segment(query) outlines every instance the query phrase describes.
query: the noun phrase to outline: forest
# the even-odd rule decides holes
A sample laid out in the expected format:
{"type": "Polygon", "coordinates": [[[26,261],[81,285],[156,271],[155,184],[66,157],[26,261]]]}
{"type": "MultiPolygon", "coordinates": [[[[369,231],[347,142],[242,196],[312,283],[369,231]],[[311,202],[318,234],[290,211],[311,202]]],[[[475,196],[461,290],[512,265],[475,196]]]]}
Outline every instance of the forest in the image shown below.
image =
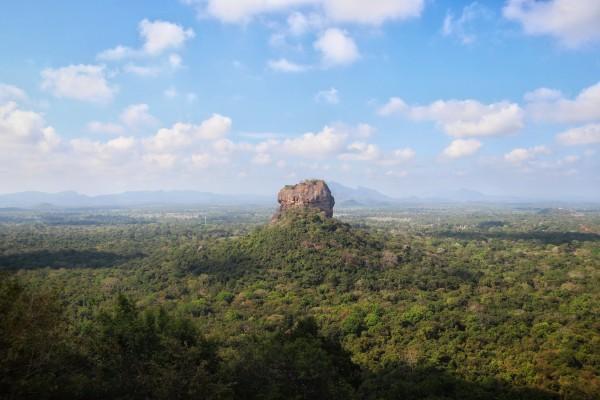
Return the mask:
{"type": "Polygon", "coordinates": [[[12,399],[442,399],[599,399],[600,391],[600,210],[596,208],[555,208],[462,205],[458,206],[337,209],[333,220],[312,212],[291,213],[277,223],[269,224],[270,208],[219,207],[162,209],[0,210],[0,398],[12,399]]]}

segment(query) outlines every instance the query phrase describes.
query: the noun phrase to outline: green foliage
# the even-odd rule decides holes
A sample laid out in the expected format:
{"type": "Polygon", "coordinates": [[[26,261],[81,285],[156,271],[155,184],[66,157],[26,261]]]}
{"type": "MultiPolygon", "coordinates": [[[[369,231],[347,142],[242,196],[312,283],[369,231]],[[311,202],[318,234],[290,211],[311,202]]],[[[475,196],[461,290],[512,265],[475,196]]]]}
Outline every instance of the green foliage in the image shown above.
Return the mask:
{"type": "Polygon", "coordinates": [[[203,218],[139,216],[126,217],[28,216],[23,223],[18,215],[0,227],[0,267],[9,271],[0,280],[0,398],[139,398],[276,399],[280,398],[441,399],[596,399],[600,391],[600,323],[600,252],[600,214],[586,211],[585,217],[535,210],[408,210],[372,210],[344,216],[346,223],[314,213],[290,213],[275,224],[257,227],[258,215],[271,213],[211,215],[222,224],[204,227],[203,218]]]}

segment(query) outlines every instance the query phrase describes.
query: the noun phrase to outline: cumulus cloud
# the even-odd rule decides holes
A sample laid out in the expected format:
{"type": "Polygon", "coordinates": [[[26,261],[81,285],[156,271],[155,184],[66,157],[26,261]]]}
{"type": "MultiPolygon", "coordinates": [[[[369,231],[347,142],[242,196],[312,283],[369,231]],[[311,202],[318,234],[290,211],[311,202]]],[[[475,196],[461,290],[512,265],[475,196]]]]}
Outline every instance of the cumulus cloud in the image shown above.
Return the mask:
{"type": "Polygon", "coordinates": [[[583,122],[600,120],[600,82],[597,83],[584,89],[573,99],[565,98],[560,91],[546,88],[541,88],[526,94],[525,98],[528,103],[526,108],[527,112],[533,119],[542,121],[563,122],[583,122]]]}
{"type": "Polygon", "coordinates": [[[299,137],[284,140],[282,144],[283,150],[290,154],[310,158],[319,158],[339,152],[342,149],[347,136],[346,132],[338,132],[333,128],[326,126],[323,130],[317,133],[306,133],[299,137]]]}
{"type": "Polygon", "coordinates": [[[335,28],[329,28],[321,34],[314,44],[314,48],[322,53],[322,62],[325,67],[329,67],[341,65],[347,65],[356,61],[360,56],[358,49],[352,38],[345,31],[335,28]]]}
{"type": "Polygon", "coordinates": [[[158,119],[149,113],[149,106],[146,104],[134,104],[125,108],[120,115],[119,119],[121,123],[93,121],[89,122],[87,126],[87,131],[94,133],[102,133],[120,135],[125,132],[125,127],[131,130],[138,130],[146,128],[150,128],[158,124],[158,119]]]}
{"type": "Polygon", "coordinates": [[[283,58],[276,60],[270,60],[268,63],[269,68],[275,71],[281,72],[294,73],[303,72],[309,69],[311,67],[304,65],[295,63],[283,58]]]}
{"type": "Polygon", "coordinates": [[[5,103],[9,101],[22,101],[27,99],[27,94],[21,89],[15,86],[6,84],[0,83],[0,104],[5,103]]]}
{"type": "Polygon", "coordinates": [[[140,77],[146,77],[146,78],[158,76],[161,72],[161,68],[157,66],[148,66],[140,65],[132,63],[128,63],[123,67],[123,71],[136,75],[140,77]]]}
{"type": "Polygon", "coordinates": [[[401,98],[395,97],[391,97],[387,103],[378,109],[378,114],[382,116],[388,116],[399,113],[403,112],[408,109],[407,105],[401,98]]]}
{"type": "Polygon", "coordinates": [[[363,139],[369,138],[373,136],[376,132],[376,128],[368,124],[364,123],[360,123],[356,128],[354,134],[357,137],[363,139]]]}
{"type": "Polygon", "coordinates": [[[416,154],[412,148],[400,148],[387,152],[382,151],[376,144],[361,142],[353,142],[347,146],[345,150],[338,158],[344,161],[365,161],[372,162],[373,165],[390,166],[407,163],[413,160],[416,154]]]}
{"type": "Polygon", "coordinates": [[[381,152],[379,148],[374,144],[363,142],[354,142],[346,147],[346,152],[340,155],[339,157],[341,160],[352,161],[373,161],[379,159],[381,156],[381,152]]]}
{"type": "Polygon", "coordinates": [[[111,100],[118,89],[108,83],[105,71],[105,67],[100,65],[84,65],[80,64],[54,69],[49,68],[42,71],[42,89],[48,91],[58,98],[69,98],[82,101],[97,102],[106,102],[111,100]]]}
{"type": "Polygon", "coordinates": [[[48,151],[60,144],[60,139],[53,128],[47,125],[44,117],[40,114],[33,111],[20,109],[15,102],[9,102],[0,106],[0,146],[3,150],[4,155],[9,155],[9,150],[15,150],[24,146],[29,146],[44,151],[48,151]]]}
{"type": "Polygon", "coordinates": [[[464,157],[472,155],[476,153],[482,146],[481,142],[477,140],[471,139],[459,139],[452,141],[450,145],[443,150],[443,156],[448,158],[455,159],[464,157]]]}
{"type": "Polygon", "coordinates": [[[557,38],[564,46],[575,47],[600,40],[600,3],[596,0],[551,0],[547,1],[533,0],[508,0],[503,10],[503,14],[507,19],[515,21],[521,24],[525,33],[532,35],[547,35],[557,38]]]}
{"type": "Polygon", "coordinates": [[[319,103],[338,104],[340,102],[338,90],[334,88],[330,88],[330,89],[319,91],[315,96],[315,100],[318,104],[319,103]]]}
{"type": "Polygon", "coordinates": [[[419,17],[424,9],[425,0],[371,0],[367,2],[360,0],[325,0],[323,6],[328,16],[335,21],[367,24],[378,25],[388,20],[398,20],[419,17]]]}
{"type": "Polygon", "coordinates": [[[536,102],[551,101],[559,99],[562,97],[562,93],[560,91],[553,89],[542,87],[530,92],[528,92],[524,95],[524,99],[528,102],[536,102]]]}
{"type": "Polygon", "coordinates": [[[162,169],[167,169],[171,168],[176,164],[177,158],[174,154],[166,153],[148,153],[150,154],[145,154],[142,158],[145,163],[151,165],[156,166],[162,169]]]}
{"type": "Polygon", "coordinates": [[[583,145],[600,144],[600,124],[596,123],[570,129],[557,135],[557,139],[561,144],[568,145],[583,145]]]}
{"type": "Polygon", "coordinates": [[[132,149],[136,143],[135,138],[121,136],[106,142],[94,141],[79,138],[70,140],[71,147],[78,153],[81,154],[95,155],[102,159],[111,158],[120,154],[122,155],[132,149]]]}
{"type": "Polygon", "coordinates": [[[92,133],[104,133],[108,134],[117,135],[123,134],[125,130],[124,127],[117,123],[94,121],[92,121],[87,124],[87,130],[92,133]]]}
{"type": "Polygon", "coordinates": [[[97,55],[97,59],[104,61],[114,61],[119,60],[133,56],[137,53],[134,49],[125,46],[119,45],[114,48],[105,50],[101,52],[97,55]]]}
{"type": "Polygon", "coordinates": [[[267,165],[271,163],[272,161],[271,155],[270,155],[266,153],[258,153],[252,158],[252,162],[253,164],[262,165],[267,165]]]}
{"type": "Polygon", "coordinates": [[[158,119],[149,113],[149,106],[146,104],[134,104],[127,107],[120,115],[120,119],[124,125],[131,129],[139,129],[148,127],[152,127],[158,123],[158,119]]]}
{"type": "Polygon", "coordinates": [[[157,55],[162,53],[167,50],[180,48],[186,40],[193,38],[195,34],[191,28],[185,29],[181,26],[170,22],[158,20],[152,21],[145,19],[140,22],[139,27],[140,36],[144,39],[143,50],[150,55],[157,55]]]}
{"type": "Polygon", "coordinates": [[[416,152],[411,148],[400,148],[402,149],[397,149],[392,152],[392,160],[394,160],[398,162],[406,162],[414,159],[416,152]]]}
{"type": "Polygon", "coordinates": [[[459,39],[464,44],[469,44],[474,42],[476,38],[473,27],[471,25],[476,21],[482,19],[486,19],[490,18],[488,10],[475,1],[463,8],[462,13],[458,17],[449,12],[448,11],[443,21],[442,32],[444,36],[453,36],[459,39]]]}
{"type": "Polygon", "coordinates": [[[218,157],[212,154],[204,152],[206,153],[197,153],[192,155],[191,160],[193,166],[202,169],[206,169],[215,166],[226,164],[229,163],[227,159],[222,157],[218,157]]]}
{"type": "Polygon", "coordinates": [[[294,36],[300,36],[311,30],[319,29],[323,26],[325,22],[322,16],[316,13],[312,13],[308,15],[297,11],[295,11],[288,16],[287,21],[288,29],[290,34],[294,36]]]}
{"type": "Polygon", "coordinates": [[[359,0],[227,0],[185,0],[185,2],[198,8],[200,17],[209,16],[228,23],[245,23],[255,16],[262,14],[281,12],[300,7],[310,7],[319,12],[324,12],[325,17],[334,21],[363,24],[378,25],[388,20],[398,20],[419,17],[425,5],[425,0],[372,0],[368,2],[359,0]]]}
{"type": "Polygon", "coordinates": [[[197,140],[216,140],[225,136],[231,128],[232,122],[230,118],[218,114],[215,114],[198,125],[180,122],[176,123],[170,128],[161,128],[155,135],[150,138],[145,140],[146,147],[152,151],[161,153],[188,146],[197,140]]]}
{"type": "Polygon", "coordinates": [[[531,148],[517,148],[504,155],[504,160],[510,163],[518,165],[531,160],[536,156],[540,154],[549,154],[550,152],[548,148],[544,146],[536,146],[531,148]]]}
{"type": "MultiPolygon", "coordinates": [[[[138,27],[140,38],[143,42],[140,48],[133,48],[121,45],[103,51],[97,54],[97,59],[104,61],[117,61],[132,58],[153,58],[162,55],[168,51],[173,51],[181,49],[187,40],[195,37],[195,32],[190,28],[186,29],[180,25],[171,22],[159,20],[152,21],[145,19],[139,23],[138,27]]],[[[130,62],[123,67],[124,72],[147,78],[155,77],[161,74],[165,70],[169,69],[174,70],[180,69],[183,65],[183,61],[180,55],[176,53],[170,53],[162,64],[158,65],[142,65],[130,62]]]]}
{"type": "Polygon", "coordinates": [[[475,100],[438,100],[428,105],[422,106],[409,106],[401,98],[393,97],[378,110],[379,115],[386,116],[394,114],[403,114],[415,120],[428,120],[435,121],[441,129],[451,136],[458,137],[468,137],[491,136],[513,133],[523,128],[523,118],[524,114],[520,106],[516,103],[502,102],[487,104],[483,104],[475,100]]]}

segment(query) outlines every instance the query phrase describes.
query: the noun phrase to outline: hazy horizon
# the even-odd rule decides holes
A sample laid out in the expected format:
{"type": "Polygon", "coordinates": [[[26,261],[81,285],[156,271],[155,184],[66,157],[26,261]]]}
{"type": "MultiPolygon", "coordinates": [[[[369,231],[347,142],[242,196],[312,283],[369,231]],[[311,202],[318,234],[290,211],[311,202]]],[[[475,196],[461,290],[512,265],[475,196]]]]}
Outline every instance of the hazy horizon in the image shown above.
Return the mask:
{"type": "Polygon", "coordinates": [[[2,57],[0,74],[0,193],[74,191],[89,195],[121,193],[126,191],[187,190],[228,194],[274,195],[281,186],[311,177],[374,189],[395,198],[443,196],[464,188],[492,196],[538,199],[600,201],[600,5],[591,0],[577,2],[516,0],[482,2],[464,1],[380,0],[369,2],[326,0],[239,1],[187,0],[164,2],[87,2],[65,1],[45,3],[26,1],[4,3],[0,26],[2,57]]]}

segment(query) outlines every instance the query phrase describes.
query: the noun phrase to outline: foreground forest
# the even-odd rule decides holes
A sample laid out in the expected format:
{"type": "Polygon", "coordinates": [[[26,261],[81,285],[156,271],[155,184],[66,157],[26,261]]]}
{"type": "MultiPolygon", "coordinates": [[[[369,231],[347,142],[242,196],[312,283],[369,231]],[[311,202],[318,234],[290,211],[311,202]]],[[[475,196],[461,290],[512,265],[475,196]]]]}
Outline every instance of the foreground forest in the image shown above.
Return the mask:
{"type": "Polygon", "coordinates": [[[0,209],[0,398],[249,399],[595,399],[600,397],[600,217],[598,209],[472,208],[341,209],[333,220],[311,213],[290,214],[276,224],[266,225],[271,210],[262,209],[25,211],[0,209]]]}

